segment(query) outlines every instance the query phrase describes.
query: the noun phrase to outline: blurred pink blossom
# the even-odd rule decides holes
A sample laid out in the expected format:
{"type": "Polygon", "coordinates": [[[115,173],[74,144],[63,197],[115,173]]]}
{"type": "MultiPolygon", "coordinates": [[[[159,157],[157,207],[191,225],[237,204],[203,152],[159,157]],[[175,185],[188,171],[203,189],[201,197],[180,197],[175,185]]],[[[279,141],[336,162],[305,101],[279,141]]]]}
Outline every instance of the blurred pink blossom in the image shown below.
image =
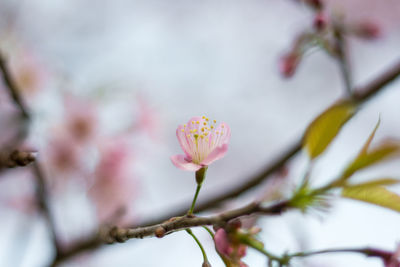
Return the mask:
{"type": "Polygon", "coordinates": [[[66,96],[64,101],[65,109],[65,119],[66,123],[65,127],[68,134],[70,134],[73,139],[74,140],[79,143],[83,143],[93,141],[95,137],[98,119],[97,118],[97,112],[96,108],[93,103],[88,101],[84,101],[75,97],[71,96],[66,96]]]}
{"type": "Polygon", "coordinates": [[[159,137],[160,135],[158,134],[159,130],[159,122],[157,114],[151,107],[148,101],[142,96],[138,96],[138,104],[139,108],[138,121],[137,126],[134,128],[138,128],[143,131],[147,134],[152,138],[155,139],[159,137]]]}
{"type": "Polygon", "coordinates": [[[282,56],[279,61],[279,70],[281,74],[284,78],[289,78],[293,76],[295,72],[297,67],[300,60],[300,56],[298,53],[294,52],[290,52],[282,56]]]}
{"type": "Polygon", "coordinates": [[[216,232],[214,236],[215,245],[218,252],[226,261],[230,262],[232,267],[243,267],[248,266],[240,260],[246,255],[247,246],[244,245],[232,239],[224,229],[220,227],[216,232]]]}
{"type": "Polygon", "coordinates": [[[68,136],[61,134],[61,135],[53,135],[48,143],[47,152],[43,155],[45,155],[49,163],[49,167],[56,173],[66,173],[78,171],[82,168],[81,167],[80,156],[82,151],[75,141],[68,136]]]}
{"type": "Polygon", "coordinates": [[[132,202],[136,196],[135,192],[137,187],[137,182],[134,178],[132,172],[133,152],[125,140],[113,140],[102,142],[100,150],[100,160],[96,168],[94,175],[94,183],[89,191],[89,195],[95,204],[99,221],[102,223],[109,223],[112,218],[113,223],[121,223],[127,222],[130,218],[131,214],[126,209],[130,207],[132,202]],[[115,220],[114,216],[122,210],[124,210],[129,214],[124,214],[124,218],[118,218],[117,222],[115,220]]]}
{"type": "Polygon", "coordinates": [[[354,26],[354,32],[357,36],[370,40],[376,39],[380,37],[381,37],[382,33],[381,28],[378,24],[372,21],[366,20],[362,22],[361,22],[354,26]]]}
{"type": "Polygon", "coordinates": [[[16,82],[17,86],[24,94],[28,95],[32,95],[42,90],[45,85],[47,79],[49,75],[43,65],[39,63],[37,59],[31,51],[27,49],[18,49],[15,56],[11,57],[10,63],[11,71],[16,82]]]}
{"type": "Polygon", "coordinates": [[[230,128],[226,123],[222,123],[215,127],[216,121],[212,121],[204,116],[201,117],[194,117],[189,120],[187,124],[177,126],[176,134],[181,147],[185,154],[186,155],[176,155],[171,157],[172,163],[177,167],[184,170],[192,171],[196,171],[205,166],[207,166],[213,162],[223,157],[226,153],[228,149],[228,145],[230,138],[230,128]]]}

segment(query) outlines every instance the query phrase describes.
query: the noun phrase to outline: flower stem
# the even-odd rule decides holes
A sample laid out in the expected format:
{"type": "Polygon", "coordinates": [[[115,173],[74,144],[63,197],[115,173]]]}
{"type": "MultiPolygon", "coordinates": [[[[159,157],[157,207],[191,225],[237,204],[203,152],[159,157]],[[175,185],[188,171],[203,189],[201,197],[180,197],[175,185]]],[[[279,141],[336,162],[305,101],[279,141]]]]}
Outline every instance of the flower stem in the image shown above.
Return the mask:
{"type": "Polygon", "coordinates": [[[203,260],[204,262],[208,262],[208,259],[205,251],[201,243],[198,239],[193,233],[191,230],[192,229],[186,229],[186,232],[193,237],[193,238],[199,247],[201,251],[203,256],[203,260]]]}
{"type": "Polygon", "coordinates": [[[198,195],[200,191],[203,181],[204,181],[207,169],[207,166],[198,170],[195,175],[196,179],[197,185],[196,191],[193,199],[191,207],[188,212],[187,215],[192,215],[194,210],[198,195]]]}
{"type": "Polygon", "coordinates": [[[201,188],[202,184],[198,184],[196,190],[191,206],[190,210],[188,211],[187,215],[192,215],[194,210],[196,201],[201,188]]]}
{"type": "Polygon", "coordinates": [[[212,231],[206,226],[203,226],[204,229],[209,233],[212,238],[213,239],[214,239],[214,235],[212,231]]]}
{"type": "Polygon", "coordinates": [[[282,258],[279,257],[265,250],[263,244],[257,240],[246,235],[240,235],[238,236],[242,243],[260,252],[266,256],[267,256],[270,261],[276,261],[280,263],[282,262],[282,258]]]}
{"type": "Polygon", "coordinates": [[[348,249],[344,248],[346,249],[329,249],[317,251],[305,252],[300,252],[286,255],[290,258],[299,257],[306,257],[320,254],[333,253],[348,253],[348,252],[365,254],[368,255],[369,250],[367,249],[348,249]]]}

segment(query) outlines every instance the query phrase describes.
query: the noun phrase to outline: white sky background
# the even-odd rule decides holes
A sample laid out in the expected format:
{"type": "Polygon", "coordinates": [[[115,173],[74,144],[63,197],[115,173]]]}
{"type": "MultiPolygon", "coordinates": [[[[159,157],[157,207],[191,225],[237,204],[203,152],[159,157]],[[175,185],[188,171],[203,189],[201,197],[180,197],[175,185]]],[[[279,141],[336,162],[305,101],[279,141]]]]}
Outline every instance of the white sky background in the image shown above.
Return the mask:
{"type": "MultiPolygon", "coordinates": [[[[142,143],[141,148],[150,151],[140,162],[140,191],[137,204],[138,218],[161,214],[183,203],[189,205],[195,187],[193,174],[176,169],[170,162],[169,157],[181,152],[175,136],[176,127],[195,115],[204,115],[227,122],[231,126],[232,134],[229,152],[226,157],[211,166],[199,199],[221,192],[245,179],[296,141],[310,120],[344,92],[337,66],[333,60],[319,51],[305,58],[293,80],[282,80],[277,69],[277,58],[288,49],[295,35],[311,25],[311,11],[291,1],[254,0],[250,1],[145,1],[33,0],[27,1],[3,0],[15,11],[17,34],[52,71],[67,81],[65,90],[71,90],[78,94],[93,94],[102,87],[115,103],[103,110],[105,127],[117,128],[127,120],[125,112],[130,100],[139,93],[144,95],[161,119],[160,144],[142,143]]],[[[271,252],[282,253],[288,249],[296,252],[299,248],[295,236],[305,236],[308,249],[363,246],[368,245],[392,249],[400,239],[400,216],[394,212],[351,201],[334,201],[332,210],[321,218],[311,214],[305,216],[292,212],[278,218],[265,218],[260,221],[263,232],[259,235],[271,252]]],[[[400,82],[396,82],[367,105],[346,127],[315,168],[313,176],[317,185],[334,177],[359,149],[380,116],[382,122],[375,141],[388,136],[400,137],[400,82]]],[[[169,266],[173,267],[202,266],[201,254],[193,240],[183,233],[177,233],[162,239],[146,239],[113,246],[74,262],[70,262],[64,266],[169,266]]],[[[378,6],[379,0],[370,0],[349,10],[358,17],[375,18],[386,27],[380,40],[369,42],[352,39],[350,49],[355,85],[365,84],[400,58],[400,3],[393,1],[383,6],[378,6]]],[[[47,249],[44,226],[40,220],[32,220],[28,254],[22,258],[22,267],[42,266],[47,249]]],[[[7,247],[20,222],[28,218],[8,212],[6,219],[0,222],[0,266],[14,266],[7,247]]],[[[321,266],[359,266],[370,267],[382,265],[380,261],[352,255],[336,255],[311,258],[308,262],[321,266]]],[[[363,173],[360,177],[374,178],[378,175],[400,176],[399,161],[363,173]]],[[[59,88],[55,87],[35,108],[45,113],[57,108],[57,93],[59,88]]],[[[206,233],[195,229],[206,246],[213,267],[222,266],[206,233]]],[[[265,258],[250,250],[244,261],[252,267],[265,266],[265,258]]],[[[67,201],[71,210],[64,210],[60,216],[91,217],[75,212],[80,198],[67,201]]],[[[305,159],[303,155],[295,159],[290,175],[296,177],[302,175],[305,159]]],[[[38,121],[37,131],[46,122],[38,121]]]]}

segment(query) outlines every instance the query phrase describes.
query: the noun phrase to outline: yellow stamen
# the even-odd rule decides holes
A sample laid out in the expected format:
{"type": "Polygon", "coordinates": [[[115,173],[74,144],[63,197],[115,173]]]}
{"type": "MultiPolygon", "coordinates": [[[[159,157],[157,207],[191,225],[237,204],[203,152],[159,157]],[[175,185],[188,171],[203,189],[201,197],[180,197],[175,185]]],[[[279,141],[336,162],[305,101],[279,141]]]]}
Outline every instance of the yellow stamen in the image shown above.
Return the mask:
{"type": "Polygon", "coordinates": [[[224,128],[224,125],[222,123],[221,128],[224,128]]]}
{"type": "Polygon", "coordinates": [[[195,121],[192,121],[192,124],[195,124],[195,121]]]}
{"type": "Polygon", "coordinates": [[[216,120],[213,120],[214,123],[216,123],[216,120]]]}
{"type": "Polygon", "coordinates": [[[196,120],[196,124],[199,124],[201,122],[197,121],[196,120]]]}
{"type": "Polygon", "coordinates": [[[213,125],[209,126],[212,128],[210,129],[214,129],[214,126],[213,125]]]}
{"type": "Polygon", "coordinates": [[[181,129],[181,132],[185,132],[185,130],[183,129],[181,129]]]}

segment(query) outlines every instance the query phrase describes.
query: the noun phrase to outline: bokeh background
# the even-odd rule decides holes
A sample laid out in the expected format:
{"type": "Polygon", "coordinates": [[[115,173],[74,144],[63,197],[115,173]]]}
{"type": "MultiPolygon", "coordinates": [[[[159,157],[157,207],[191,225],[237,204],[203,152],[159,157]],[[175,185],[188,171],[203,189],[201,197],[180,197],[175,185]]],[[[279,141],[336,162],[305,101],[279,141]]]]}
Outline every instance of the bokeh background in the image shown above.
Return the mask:
{"type": "MultiPolygon", "coordinates": [[[[304,57],[293,79],[285,79],[279,74],[278,61],[299,33],[311,27],[312,11],[295,1],[253,0],[249,1],[105,0],[0,0],[0,48],[8,57],[22,94],[33,115],[28,138],[23,145],[39,152],[39,158],[44,165],[51,194],[51,205],[60,239],[65,246],[92,233],[100,223],[132,224],[158,217],[183,206],[189,206],[195,187],[193,174],[175,168],[169,160],[170,156],[181,152],[175,136],[176,127],[195,115],[203,115],[230,124],[232,135],[228,155],[211,166],[200,196],[200,201],[228,190],[258,171],[297,141],[310,121],[319,113],[345,93],[337,62],[323,52],[316,51],[304,57]]],[[[268,249],[275,253],[336,247],[375,246],[392,250],[400,240],[400,216],[392,211],[353,201],[334,199],[328,212],[305,214],[291,212],[279,217],[260,219],[257,224],[264,230],[259,234],[268,249]]],[[[53,252],[46,224],[33,203],[33,182],[29,169],[19,168],[0,173],[0,266],[46,267],[53,252]]],[[[326,1],[331,12],[342,13],[347,22],[374,21],[380,27],[381,35],[375,41],[349,37],[348,48],[354,85],[365,85],[400,58],[400,3],[396,0],[326,1]]],[[[315,184],[320,185],[335,177],[357,152],[380,117],[381,123],[375,141],[390,137],[400,138],[400,82],[396,81],[372,100],[347,125],[315,167],[312,176],[315,184]]],[[[134,240],[106,247],[70,260],[61,266],[201,266],[201,253],[191,238],[184,233],[177,233],[161,239],[134,240]]],[[[380,259],[366,259],[360,255],[322,255],[297,262],[298,266],[382,266],[380,259]]],[[[1,142],[6,142],[13,131],[12,118],[17,110],[0,84],[1,142]]],[[[289,164],[284,191],[293,187],[305,171],[308,157],[302,152],[289,164]]],[[[399,161],[394,161],[358,174],[360,180],[386,176],[400,177],[399,161]]],[[[269,182],[228,204],[225,208],[238,206],[271,193],[269,182]]],[[[206,247],[212,266],[223,266],[206,232],[194,229],[206,247]]],[[[249,266],[266,266],[266,258],[250,249],[244,260],[249,266]]]]}

